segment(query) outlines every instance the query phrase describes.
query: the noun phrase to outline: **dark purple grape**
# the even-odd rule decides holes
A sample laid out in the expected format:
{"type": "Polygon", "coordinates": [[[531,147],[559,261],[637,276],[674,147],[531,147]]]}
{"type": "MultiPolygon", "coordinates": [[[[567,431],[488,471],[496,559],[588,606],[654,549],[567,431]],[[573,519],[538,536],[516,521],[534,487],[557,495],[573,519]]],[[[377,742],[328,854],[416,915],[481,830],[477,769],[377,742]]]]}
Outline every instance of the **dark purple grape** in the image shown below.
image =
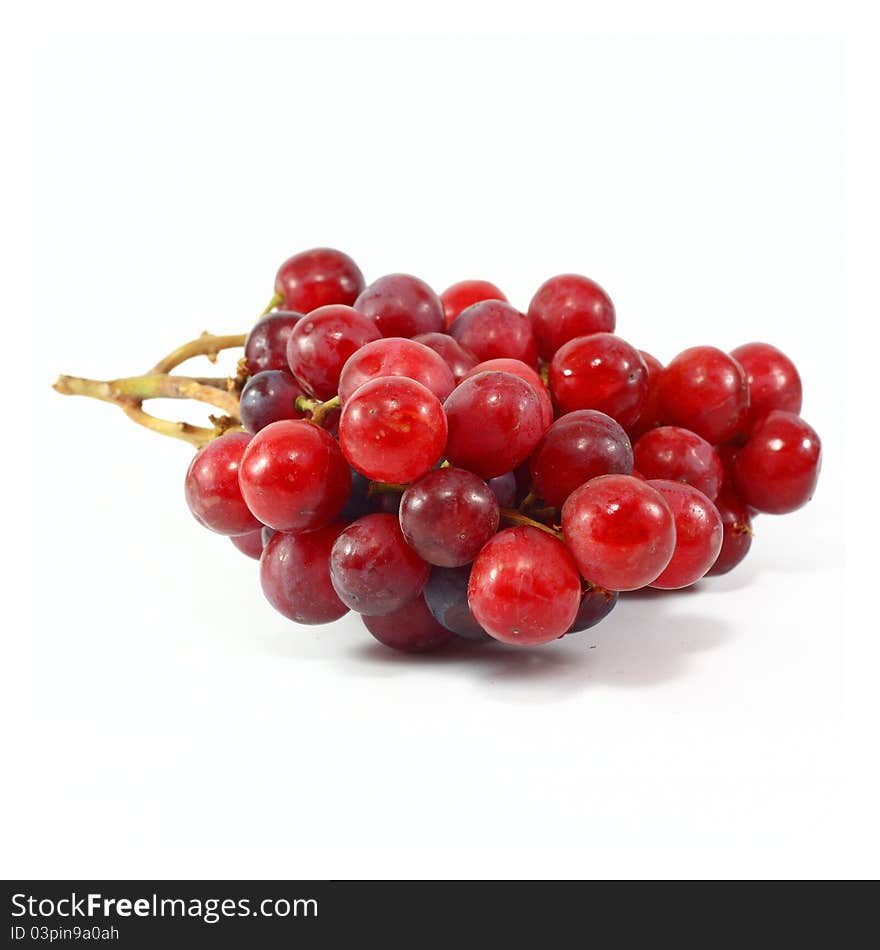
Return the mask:
{"type": "Polygon", "coordinates": [[[379,512],[389,513],[397,515],[400,506],[401,492],[397,491],[370,491],[371,481],[352,467],[351,489],[348,500],[340,516],[341,520],[349,522],[354,521],[368,514],[379,512]]]}
{"type": "Polygon", "coordinates": [[[289,370],[287,359],[287,342],[295,324],[303,315],[293,311],[274,311],[259,320],[250,331],[245,342],[245,358],[251,376],[266,370],[289,370]]]}
{"type": "Polygon", "coordinates": [[[479,641],[491,639],[474,617],[468,605],[467,591],[471,570],[471,565],[452,568],[433,567],[423,593],[426,604],[434,617],[445,628],[466,639],[479,641]]]}
{"type": "Polygon", "coordinates": [[[502,508],[511,508],[516,506],[517,502],[517,481],[516,476],[513,472],[509,472],[490,479],[486,482],[495,495],[499,505],[502,508]]]}
{"type": "Polygon", "coordinates": [[[468,471],[452,467],[434,469],[425,474],[409,487],[403,495],[400,507],[400,523],[404,536],[412,548],[428,563],[445,567],[455,567],[472,562],[483,546],[497,530],[499,521],[499,507],[496,497],[484,480],[468,471]]]}
{"type": "Polygon", "coordinates": [[[351,468],[351,486],[348,499],[340,515],[341,521],[350,522],[376,511],[375,496],[370,496],[370,479],[351,468]]]}
{"type": "Polygon", "coordinates": [[[583,594],[579,609],[571,628],[566,632],[570,634],[586,630],[596,625],[610,613],[618,602],[619,594],[615,591],[610,591],[600,587],[589,587],[583,594]]]}
{"type": "Polygon", "coordinates": [[[242,390],[240,400],[240,411],[242,424],[246,430],[254,434],[269,424],[280,420],[302,418],[304,414],[296,409],[295,400],[305,393],[289,373],[279,370],[265,370],[250,377],[242,390]]]}

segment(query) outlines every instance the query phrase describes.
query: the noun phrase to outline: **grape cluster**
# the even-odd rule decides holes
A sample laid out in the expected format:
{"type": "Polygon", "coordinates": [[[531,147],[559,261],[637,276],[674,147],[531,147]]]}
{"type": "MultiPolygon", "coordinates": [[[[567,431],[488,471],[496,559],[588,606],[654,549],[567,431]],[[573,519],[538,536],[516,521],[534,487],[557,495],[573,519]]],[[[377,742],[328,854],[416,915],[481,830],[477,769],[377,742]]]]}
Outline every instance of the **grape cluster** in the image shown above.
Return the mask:
{"type": "Polygon", "coordinates": [[[262,590],[275,609],[301,624],[327,624],[353,609],[376,640],[399,650],[437,649],[455,638],[529,646],[589,628],[610,614],[621,593],[647,587],[673,591],[735,568],[749,551],[755,514],[792,512],[812,498],[822,460],[819,436],[800,416],[802,394],[799,373],[787,355],[766,343],[749,343],[728,353],[707,345],[686,349],[665,366],[615,334],[616,310],[601,286],[583,276],[564,274],[545,281],[523,313],[487,281],[462,281],[438,296],[419,278],[395,272],[366,285],[357,265],[340,251],[320,249],[298,254],[281,265],[275,283],[277,307],[256,323],[245,342],[245,382],[239,399],[243,430],[224,433],[199,450],[185,475],[186,499],[196,519],[260,562],[262,590]]]}

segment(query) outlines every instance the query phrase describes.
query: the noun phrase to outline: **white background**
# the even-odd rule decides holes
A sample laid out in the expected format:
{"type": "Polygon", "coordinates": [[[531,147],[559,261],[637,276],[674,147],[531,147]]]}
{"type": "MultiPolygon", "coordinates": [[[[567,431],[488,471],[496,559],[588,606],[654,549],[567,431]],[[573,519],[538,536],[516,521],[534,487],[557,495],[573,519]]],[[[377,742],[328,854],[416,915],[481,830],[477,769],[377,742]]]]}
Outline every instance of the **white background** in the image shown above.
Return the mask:
{"type": "Polygon", "coordinates": [[[876,283],[862,296],[857,281],[876,272],[876,230],[860,230],[856,217],[877,194],[863,137],[872,125],[869,27],[845,15],[830,25],[801,3],[796,26],[774,7],[726,24],[642,7],[611,22],[546,3],[528,19],[515,7],[446,6],[384,18],[374,3],[317,20],[259,3],[246,21],[180,4],[141,23],[119,23],[117,6],[91,4],[25,21],[4,42],[2,97],[13,132],[3,154],[6,414],[3,480],[8,564],[4,570],[2,874],[15,877],[876,876],[876,611],[863,614],[856,590],[876,559],[871,523],[877,452],[855,417],[858,396],[844,387],[876,379],[876,283]],[[319,244],[337,245],[356,257],[369,279],[397,269],[417,273],[439,289],[464,276],[494,280],[522,307],[544,277],[571,269],[597,278],[616,300],[620,335],[666,361],[688,345],[770,340],[795,358],[805,382],[804,415],[822,434],[826,463],[813,505],[789,518],[760,517],[752,553],[740,570],[687,593],[631,596],[596,630],[535,651],[494,648],[414,660],[382,650],[353,615],[327,628],[299,628],[273,612],[260,593],[256,566],[190,518],[181,487],[191,450],[132,426],[114,407],[56,396],[48,386],[59,371],[104,378],[137,373],[198,331],[243,332],[271,294],[275,267],[292,252],[319,244]]]}

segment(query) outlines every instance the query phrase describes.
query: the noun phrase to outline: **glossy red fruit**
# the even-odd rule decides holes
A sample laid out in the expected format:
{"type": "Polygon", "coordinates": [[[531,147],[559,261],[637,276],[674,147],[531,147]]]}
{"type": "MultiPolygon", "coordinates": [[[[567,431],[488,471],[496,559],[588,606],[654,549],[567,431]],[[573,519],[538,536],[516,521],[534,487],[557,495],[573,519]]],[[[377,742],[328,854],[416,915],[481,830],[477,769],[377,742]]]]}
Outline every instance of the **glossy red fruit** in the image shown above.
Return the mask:
{"type": "Polygon", "coordinates": [[[530,471],[536,493],[554,508],[561,508],[567,498],[576,488],[595,477],[607,474],[631,474],[633,467],[633,450],[628,437],[620,425],[608,416],[595,410],[579,410],[563,416],[548,429],[531,458],[530,471]]]}
{"type": "Polygon", "coordinates": [[[751,524],[751,514],[749,508],[731,488],[725,486],[715,503],[722,521],[723,537],[721,548],[716,561],[707,573],[708,577],[726,574],[740,563],[746,556],[751,546],[753,534],[751,524]]]}
{"type": "Polygon", "coordinates": [[[509,373],[488,372],[479,374],[463,381],[444,403],[448,424],[446,456],[450,464],[472,471],[486,480],[513,470],[530,456],[543,432],[541,407],[534,388],[522,379],[509,373]]]}
{"type": "Polygon", "coordinates": [[[569,496],[562,510],[562,527],[566,542],[583,576],[593,584],[612,590],[624,591],[638,589],[652,583],[668,565],[674,551],[676,538],[674,517],[668,503],[660,493],[648,483],[628,475],[605,475],[587,482],[569,496]]]}
{"type": "Polygon", "coordinates": [[[253,559],[259,560],[263,549],[263,530],[262,527],[246,534],[235,536],[230,536],[230,540],[237,549],[247,556],[253,559]]]}
{"type": "Polygon", "coordinates": [[[430,564],[445,567],[458,567],[472,562],[483,546],[496,533],[499,522],[499,506],[495,495],[486,482],[473,473],[452,466],[430,471],[411,485],[404,493],[401,501],[399,517],[402,531],[407,541],[422,558],[430,564]]]}
{"type": "Polygon", "coordinates": [[[506,297],[500,289],[490,282],[479,280],[465,280],[452,285],[439,296],[444,307],[445,324],[448,329],[461,313],[470,306],[481,301],[488,300],[508,301],[506,297]]]}
{"type": "Polygon", "coordinates": [[[446,333],[435,333],[421,334],[413,338],[413,342],[417,342],[428,347],[438,354],[447,364],[452,372],[456,384],[460,382],[478,362],[477,358],[446,333]]]}
{"type": "Polygon", "coordinates": [[[724,471],[720,457],[713,447],[705,440],[689,430],[678,427],[665,426],[649,430],[633,445],[634,465],[645,478],[678,481],[692,485],[713,501],[718,495],[724,478],[724,471]]]}
{"type": "Polygon", "coordinates": [[[600,286],[588,278],[573,274],[564,274],[549,279],[538,289],[528,308],[528,315],[534,330],[541,358],[549,362],[561,346],[573,339],[599,332],[613,333],[615,326],[615,310],[610,298],[600,286]]]}
{"type": "Polygon", "coordinates": [[[439,298],[425,282],[413,276],[405,274],[392,274],[380,278],[368,286],[358,297],[354,304],[355,308],[374,321],[384,337],[403,337],[410,338],[419,334],[442,331],[444,327],[444,311],[439,298]]]}
{"type": "Polygon", "coordinates": [[[340,521],[309,532],[276,532],[269,541],[261,557],[260,578],[263,591],[270,604],[284,616],[300,624],[321,624],[333,622],[348,612],[348,608],[342,603],[331,584],[329,564],[330,553],[336,540],[345,527],[340,521]]]}
{"type": "Polygon", "coordinates": [[[639,350],[648,372],[648,394],[642,409],[636,422],[628,429],[628,433],[633,443],[643,434],[653,428],[663,425],[662,413],[659,396],[659,384],[664,368],[660,361],[644,350],[639,350]]]}
{"type": "Polygon", "coordinates": [[[581,584],[576,565],[564,544],[546,532],[530,526],[519,526],[499,532],[485,545],[473,565],[468,588],[468,602],[475,618],[487,633],[501,642],[519,646],[539,645],[561,637],[571,628],[580,606],[581,584]]]}
{"type": "Polygon", "coordinates": [[[706,574],[715,562],[721,549],[723,533],[721,516],[712,501],[695,488],[682,482],[663,480],[652,480],[647,483],[663,496],[673,513],[676,535],[674,551],[668,565],[650,586],[659,589],[678,589],[690,586],[706,574]]]}
{"type": "Polygon", "coordinates": [[[669,424],[692,430],[713,444],[727,441],[740,431],[745,421],[749,405],[749,392],[745,372],[735,359],[717,348],[706,346],[699,346],[682,351],[665,369],[661,377],[659,391],[662,414],[669,424]]]}
{"type": "Polygon", "coordinates": [[[239,472],[243,456],[251,439],[250,435],[243,433],[228,433],[209,443],[197,453],[190,463],[185,479],[185,494],[187,503],[196,520],[205,527],[223,535],[240,535],[261,529],[261,524],[248,508],[239,487],[239,472]]]}
{"type": "Polygon", "coordinates": [[[351,482],[350,470],[337,443],[327,432],[305,420],[273,422],[253,437],[242,458],[239,474],[241,492],[248,507],[261,522],[281,531],[311,530],[330,523],[337,518],[347,499],[351,482]]]}
{"type": "Polygon", "coordinates": [[[821,465],[821,442],[815,430],[794,413],[773,410],[758,425],[736,458],[733,468],[733,478],[736,489],[743,501],[758,511],[774,514],[783,514],[796,510],[810,500],[815,490],[821,465]]]}
{"type": "Polygon", "coordinates": [[[427,607],[423,595],[390,614],[378,616],[364,616],[362,620],[368,631],[382,644],[396,650],[413,653],[431,652],[447,644],[454,637],[451,632],[438,623],[427,607]]]}
{"type": "Polygon", "coordinates": [[[316,308],[294,326],[287,343],[286,358],[291,372],[306,392],[321,400],[328,400],[337,394],[340,374],[345,363],[352,354],[366,344],[382,338],[374,323],[352,308],[340,304],[316,308]]]}
{"type": "Polygon", "coordinates": [[[275,291],[282,296],[284,308],[306,313],[326,305],[351,305],[364,288],[364,277],[352,258],[340,251],[328,248],[315,248],[295,255],[284,262],[279,269],[275,281],[275,291]]]}
{"type": "Polygon", "coordinates": [[[472,305],[462,312],[449,329],[450,335],[482,361],[498,358],[509,358],[519,360],[532,367],[537,366],[537,348],[531,324],[528,318],[505,301],[487,300],[472,305]]]}
{"type": "Polygon", "coordinates": [[[633,424],[644,407],[648,392],[648,371],[639,351],[620,338],[609,333],[597,333],[590,336],[576,338],[564,344],[556,353],[550,366],[549,384],[552,395],[560,414],[582,409],[596,409],[612,417],[625,429],[633,424]]]}
{"type": "Polygon", "coordinates": [[[554,413],[552,401],[547,388],[538,372],[533,368],[520,360],[508,358],[498,358],[480,362],[466,374],[465,379],[483,372],[505,372],[518,376],[533,387],[541,405],[542,426],[545,430],[553,423],[554,413]]]}
{"type": "Polygon", "coordinates": [[[406,542],[401,531],[397,516],[389,513],[375,513],[359,519],[347,527],[336,540],[330,556],[330,570],[332,583],[341,600],[351,609],[366,615],[381,615],[393,613],[419,596],[429,576],[430,568],[406,542]]]}
{"type": "Polygon", "coordinates": [[[430,390],[442,403],[455,387],[455,380],[451,370],[443,358],[432,349],[413,340],[392,337],[368,343],[351,356],[344,366],[340,375],[338,393],[343,404],[364,383],[377,378],[393,376],[414,379],[430,390]]]}
{"type": "Polygon", "coordinates": [[[260,372],[272,370],[288,371],[287,354],[287,343],[295,325],[301,318],[302,314],[298,312],[275,311],[263,317],[253,326],[245,341],[244,354],[249,374],[254,375],[260,372]]]}
{"type": "Polygon", "coordinates": [[[743,367],[749,387],[750,403],[744,426],[747,435],[769,412],[777,410],[799,414],[802,406],[802,385],[800,376],[794,364],[784,353],[767,343],[751,342],[736,348],[729,354],[743,367]]]}
{"type": "Polygon", "coordinates": [[[447,423],[442,405],[433,393],[416,381],[403,377],[382,377],[363,384],[345,401],[339,427],[340,445],[345,456],[353,467],[370,479],[396,483],[410,482],[427,472],[442,456],[446,445],[447,423]]]}

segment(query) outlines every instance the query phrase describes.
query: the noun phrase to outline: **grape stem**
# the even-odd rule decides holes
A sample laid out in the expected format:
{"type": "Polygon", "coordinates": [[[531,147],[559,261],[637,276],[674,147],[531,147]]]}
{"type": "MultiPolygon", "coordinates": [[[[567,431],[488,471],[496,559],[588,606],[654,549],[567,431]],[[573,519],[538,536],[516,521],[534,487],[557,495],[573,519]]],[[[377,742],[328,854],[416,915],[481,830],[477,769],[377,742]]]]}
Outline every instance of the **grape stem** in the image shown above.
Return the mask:
{"type": "Polygon", "coordinates": [[[273,310],[281,304],[282,304],[284,299],[282,294],[275,292],[273,295],[268,304],[262,312],[260,316],[261,318],[269,314],[273,310]]]}
{"type": "Polygon", "coordinates": [[[513,509],[502,508],[500,513],[502,520],[510,524],[530,526],[543,531],[553,536],[559,540],[564,540],[562,532],[529,517],[517,510],[513,509]]]}
{"type": "Polygon", "coordinates": [[[318,426],[322,426],[327,416],[334,410],[340,406],[340,399],[338,395],[326,401],[322,402],[317,400],[309,399],[304,396],[298,396],[295,401],[295,406],[298,411],[311,413],[311,421],[318,426]]]}
{"type": "Polygon", "coordinates": [[[368,494],[371,496],[375,494],[380,494],[403,493],[410,487],[409,484],[401,483],[388,483],[376,481],[371,481],[369,485],[368,494]]]}
{"type": "Polygon", "coordinates": [[[518,507],[519,512],[524,512],[533,507],[538,498],[534,491],[529,491],[518,507]]]}
{"type": "Polygon", "coordinates": [[[247,334],[216,335],[204,332],[197,338],[187,342],[178,347],[161,360],[149,371],[149,375],[166,374],[188,359],[202,355],[207,356],[211,362],[215,362],[220,351],[231,348],[244,347],[247,334]]]}
{"type": "Polygon", "coordinates": [[[64,375],[60,375],[53,388],[61,394],[84,396],[115,404],[133,421],[161,434],[180,439],[200,448],[219,435],[230,430],[241,431],[237,393],[192,378],[155,373],[142,376],[103,381],[64,375]],[[145,400],[154,398],[191,399],[210,404],[224,412],[225,416],[211,417],[213,428],[195,426],[188,423],[161,419],[144,411],[142,405],[145,400]]]}

